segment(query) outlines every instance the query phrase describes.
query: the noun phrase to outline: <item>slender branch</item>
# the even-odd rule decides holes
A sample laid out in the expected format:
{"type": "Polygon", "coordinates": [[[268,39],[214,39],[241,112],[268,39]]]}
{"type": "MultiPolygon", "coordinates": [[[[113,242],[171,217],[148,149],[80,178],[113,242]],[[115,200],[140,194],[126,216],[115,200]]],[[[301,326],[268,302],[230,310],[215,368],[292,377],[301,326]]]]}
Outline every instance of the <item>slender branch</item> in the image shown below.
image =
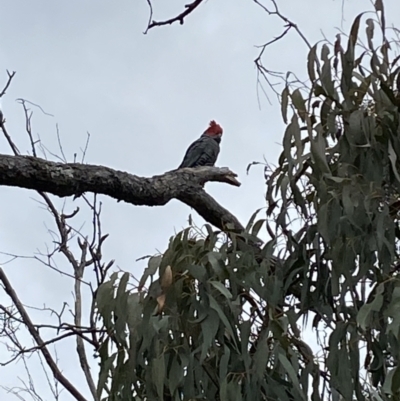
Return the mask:
{"type": "Polygon", "coordinates": [[[179,21],[181,25],[184,23],[184,19],[196,9],[204,0],[195,0],[191,3],[185,5],[185,9],[183,12],[176,16],[167,20],[161,21],[154,21],[154,20],[150,22],[152,15],[153,12],[151,2],[152,1],[148,0],[147,1],[150,7],[150,18],[148,26],[145,32],[146,33],[152,28],[156,27],[157,26],[169,25],[179,21]]]}
{"type": "MultiPolygon", "coordinates": [[[[47,116],[54,117],[54,115],[45,111],[40,105],[23,98],[17,98],[19,99],[15,99],[21,104],[23,104],[27,103],[36,107],[45,115],[47,116]]],[[[25,106],[24,107],[25,109],[25,106]]]]}
{"type": "Polygon", "coordinates": [[[20,154],[20,152],[19,150],[11,138],[5,126],[5,120],[2,112],[0,109],[0,129],[2,130],[5,137],[15,156],[20,154]]]}
{"type": "Polygon", "coordinates": [[[25,116],[25,127],[26,133],[27,133],[31,144],[32,154],[35,157],[37,157],[36,147],[36,143],[33,138],[31,124],[31,120],[33,113],[34,112],[29,111],[27,107],[26,108],[26,103],[24,99],[19,99],[20,103],[22,104],[25,116]]]}
{"type": "MultiPolygon", "coordinates": [[[[278,17],[284,24],[284,29],[282,33],[262,45],[257,47],[261,49],[258,55],[254,61],[258,73],[258,82],[262,88],[261,84],[259,81],[259,77],[262,76],[272,91],[277,95],[280,101],[281,95],[281,89],[277,90],[275,87],[280,84],[273,79],[270,77],[277,78],[287,86],[289,83],[288,78],[288,74],[269,70],[263,64],[263,58],[265,58],[265,53],[268,47],[281,40],[293,30],[296,32],[309,49],[312,48],[311,44],[306,37],[297,24],[281,13],[276,0],[268,0],[271,5],[265,6],[261,0],[253,0],[253,2],[269,15],[278,17]]],[[[297,77],[294,82],[303,84],[297,77]]],[[[317,68],[319,68],[319,62],[317,61],[317,68]]]]}
{"type": "MultiPolygon", "coordinates": [[[[75,258],[68,246],[70,238],[69,234],[71,230],[67,224],[67,220],[74,217],[79,211],[77,207],[75,211],[68,215],[59,213],[50,199],[47,194],[42,191],[38,191],[44,200],[54,217],[60,236],[59,251],[63,253],[72,266],[74,271],[75,295],[75,306],[74,317],[75,327],[74,331],[76,342],[76,348],[82,370],[94,400],[99,401],[95,384],[91,374],[83,340],[86,339],[79,328],[82,321],[82,307],[81,286],[83,279],[84,268],[90,263],[86,260],[87,252],[87,243],[86,238],[84,243],[80,246],[81,250],[81,259],[79,263],[75,258]]],[[[31,119],[32,113],[28,113],[25,100],[21,99],[25,115],[26,125],[26,129],[31,143],[33,155],[36,159],[37,155],[35,145],[31,130],[31,119]]],[[[62,162],[66,164],[66,159],[60,138],[58,125],[56,125],[58,143],[62,157],[62,162]]],[[[78,236],[78,244],[81,244],[78,236]]]]}
{"type": "Polygon", "coordinates": [[[266,12],[270,15],[277,15],[281,20],[285,22],[286,26],[288,29],[285,31],[283,36],[287,33],[290,28],[294,28],[303,41],[304,41],[310,50],[312,47],[310,43],[306,37],[303,33],[298,27],[295,23],[282,14],[279,10],[276,0],[270,0],[274,6],[274,10],[270,10],[269,8],[265,6],[258,0],[252,0],[258,5],[266,12]]]}
{"type": "Polygon", "coordinates": [[[144,33],[145,35],[148,32],[150,25],[152,21],[153,13],[153,9],[152,5],[151,0],[146,0],[148,4],[149,8],[149,18],[146,30],[144,33]]]}
{"type": "Polygon", "coordinates": [[[6,84],[3,89],[0,93],[0,98],[4,96],[11,83],[11,82],[14,77],[16,73],[16,71],[11,72],[11,73],[7,70],[8,79],[6,83],[6,84]]]}
{"type": "MultiPolygon", "coordinates": [[[[13,152],[16,155],[20,154],[20,153],[17,147],[14,143],[5,126],[5,120],[2,112],[0,108],[0,128],[3,132],[3,133],[13,152]]],[[[0,98],[4,96],[11,83],[12,80],[16,73],[15,71],[11,73],[7,70],[8,79],[5,86],[4,87],[0,94],[0,98]]]]}
{"type": "MultiPolygon", "coordinates": [[[[23,354],[31,353],[35,352],[39,350],[45,346],[56,343],[72,336],[80,337],[91,344],[92,344],[92,340],[88,338],[83,335],[82,331],[74,330],[75,331],[68,332],[56,337],[54,337],[49,340],[44,341],[42,345],[39,345],[28,348],[19,347],[18,353],[15,358],[17,358],[23,354]]],[[[9,362],[7,360],[7,363],[0,363],[0,366],[3,366],[9,362]]],[[[91,330],[86,333],[91,334],[91,330]]],[[[12,318],[16,321],[18,319],[12,318]]],[[[23,320],[22,323],[24,323],[23,320]]],[[[38,325],[33,325],[36,326],[38,325]]],[[[14,357],[13,360],[15,359],[14,357]]]]}
{"type": "Polygon", "coordinates": [[[36,329],[24,307],[13,288],[3,270],[0,267],[0,281],[3,283],[5,291],[10,297],[21,316],[29,332],[39,347],[41,352],[54,376],[75,399],[79,401],[86,401],[86,399],[72,384],[61,372],[46,346],[43,340],[36,329]]]}
{"type": "MultiPolygon", "coordinates": [[[[74,266],[75,276],[74,293],[75,291],[75,305],[74,322],[76,327],[80,327],[82,324],[82,306],[81,285],[81,281],[83,277],[84,269],[86,265],[86,257],[88,245],[86,240],[81,246],[81,259],[79,265],[74,266]]],[[[89,365],[86,354],[84,343],[82,338],[80,335],[76,335],[76,341],[77,351],[81,367],[94,400],[99,401],[97,393],[96,386],[94,382],[91,374],[89,365]]]]}
{"type": "MultiPolygon", "coordinates": [[[[53,329],[59,331],[63,330],[68,331],[69,329],[68,335],[90,333],[94,331],[103,332],[103,330],[99,329],[93,329],[93,327],[81,326],[71,325],[70,323],[62,322],[58,325],[44,324],[34,324],[34,327],[39,330],[42,329],[53,329]]],[[[9,318],[16,322],[23,324],[23,320],[18,317],[16,313],[10,312],[5,306],[0,304],[0,310],[9,318]]],[[[27,306],[25,307],[41,311],[50,310],[54,315],[58,313],[52,309],[44,308],[36,308],[27,306]]],[[[56,337],[55,342],[62,338],[60,337],[56,337]]],[[[90,339],[87,340],[90,344],[94,345],[90,339]]],[[[87,338],[82,336],[85,340],[87,338]]],[[[54,339],[50,341],[54,342],[54,339]]]]}
{"type": "Polygon", "coordinates": [[[59,197],[80,196],[85,192],[89,192],[107,195],[115,199],[136,205],[159,206],[164,205],[174,198],[179,200],[194,208],[204,219],[222,230],[228,228],[239,231],[243,231],[243,227],[231,213],[220,205],[209,195],[203,189],[205,182],[222,182],[237,186],[241,185],[236,179],[236,174],[227,168],[207,167],[187,168],[171,171],[164,174],[149,178],[139,177],[125,172],[117,171],[107,167],[75,163],[57,163],[29,156],[12,156],[0,154],[0,185],[19,187],[50,193],[59,197]]]}
{"type": "MultiPolygon", "coordinates": [[[[58,248],[65,256],[71,264],[74,270],[75,294],[75,311],[74,316],[75,324],[75,328],[72,333],[68,333],[53,339],[33,349],[37,349],[71,335],[75,335],[79,360],[94,401],[98,401],[98,397],[95,384],[91,374],[83,340],[86,339],[80,329],[82,318],[82,308],[81,285],[84,269],[88,263],[86,259],[88,242],[86,240],[81,248],[81,259],[80,263],[77,262],[68,247],[69,235],[70,230],[67,225],[66,221],[74,216],[79,210],[79,207],[72,214],[68,215],[62,214],[60,215],[49,197],[45,192],[38,190],[39,195],[44,199],[45,203],[53,215],[60,235],[60,242],[58,248]]],[[[26,126],[26,130],[31,144],[33,157],[37,158],[36,143],[33,138],[31,127],[31,118],[32,114],[26,106],[26,100],[20,99],[22,105],[24,110],[26,126]]],[[[57,136],[64,164],[66,162],[61,143],[58,127],[57,125],[57,136]]],[[[13,150],[15,155],[18,154],[14,148],[10,138],[9,143],[13,150]]],[[[83,154],[85,155],[88,143],[87,141],[83,154]]],[[[4,128],[3,131],[6,136],[7,133],[4,128]]],[[[96,335],[92,333],[94,340],[96,335]]],[[[30,352],[25,350],[21,352],[30,352]]]]}

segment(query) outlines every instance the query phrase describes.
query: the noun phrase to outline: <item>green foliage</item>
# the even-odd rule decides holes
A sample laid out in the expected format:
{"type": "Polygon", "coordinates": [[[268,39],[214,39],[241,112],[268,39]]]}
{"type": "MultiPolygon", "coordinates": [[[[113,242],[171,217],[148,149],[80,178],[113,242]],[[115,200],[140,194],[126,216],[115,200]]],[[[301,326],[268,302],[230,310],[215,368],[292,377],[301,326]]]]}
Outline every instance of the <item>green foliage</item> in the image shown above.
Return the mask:
{"type": "Polygon", "coordinates": [[[345,400],[368,399],[372,387],[379,390],[381,399],[399,395],[399,317],[398,242],[400,235],[398,216],[400,177],[398,173],[400,152],[399,117],[400,98],[398,93],[400,80],[398,58],[389,58],[400,43],[387,40],[382,2],[375,3],[378,20],[366,19],[367,47],[356,46],[363,14],[359,15],[353,22],[346,49],[342,48],[339,34],[332,49],[326,43],[322,46],[320,60],[317,55],[317,45],[311,49],[308,56],[308,73],[312,88],[292,91],[287,85],[282,93],[283,115],[284,120],[291,104],[293,117],[286,131],[279,165],[267,178],[268,218],[276,217],[276,234],[280,239],[284,236],[285,266],[297,265],[290,285],[296,284],[300,311],[316,313],[312,327],[319,328],[322,322],[330,330],[329,346],[325,355],[326,370],[329,375],[329,386],[340,394],[345,400]],[[375,26],[379,26],[382,43],[377,49],[373,42],[375,26]],[[362,380],[362,366],[369,372],[367,383],[362,380]],[[288,223],[295,214],[300,223],[288,223]],[[364,365],[360,353],[361,346],[367,346],[363,355],[364,365]]]}
{"type": "MultiPolygon", "coordinates": [[[[302,347],[308,349],[293,333],[291,326],[296,324],[297,316],[292,307],[290,320],[280,312],[280,307],[284,302],[282,277],[272,256],[273,244],[268,242],[262,249],[263,259],[260,264],[254,251],[237,251],[225,237],[210,230],[206,239],[194,236],[191,230],[186,230],[171,239],[169,246],[163,256],[156,259],[159,263],[154,272],[155,258],[151,259],[145,273],[150,282],[147,290],[127,292],[120,289],[126,287],[126,273],[118,281],[115,275],[98,290],[97,301],[98,310],[107,327],[112,327],[109,338],[117,348],[112,353],[109,341],[105,342],[101,353],[101,369],[98,392],[106,391],[108,400],[153,399],[161,400],[200,399],[242,400],[273,399],[290,400],[293,394],[302,399],[307,399],[307,377],[298,377],[297,373],[304,359],[302,347]],[[167,271],[171,271],[171,280],[162,279],[167,271]]],[[[308,373],[316,373],[316,365],[310,358],[305,364],[308,373]]],[[[250,231],[260,225],[256,222],[248,227],[250,231]]]]}
{"type": "Polygon", "coordinates": [[[378,0],[375,4],[377,21],[359,15],[353,22],[345,50],[341,44],[342,35],[338,35],[334,44],[311,47],[307,60],[307,68],[310,84],[308,88],[286,85],[282,92],[281,112],[287,126],[283,139],[283,149],[276,168],[265,168],[267,209],[265,218],[256,221],[258,211],[252,216],[245,233],[224,235],[207,227],[207,235],[204,239],[189,228],[173,238],[164,254],[151,258],[137,289],[127,290],[128,275],[119,278],[115,275],[98,290],[97,309],[109,334],[100,348],[101,368],[98,391],[109,400],[288,400],[368,400],[395,400],[400,396],[400,284],[398,273],[400,228],[398,220],[400,185],[399,167],[400,149],[399,109],[400,69],[395,51],[398,41],[388,41],[382,2],[378,0]],[[298,322],[307,323],[309,318],[314,329],[327,335],[318,361],[310,347],[301,338],[298,322]],[[255,238],[265,230],[273,238],[258,248],[255,238]],[[358,41],[363,20],[366,24],[366,46],[358,41]],[[375,45],[376,36],[380,36],[381,44],[375,45]]]}

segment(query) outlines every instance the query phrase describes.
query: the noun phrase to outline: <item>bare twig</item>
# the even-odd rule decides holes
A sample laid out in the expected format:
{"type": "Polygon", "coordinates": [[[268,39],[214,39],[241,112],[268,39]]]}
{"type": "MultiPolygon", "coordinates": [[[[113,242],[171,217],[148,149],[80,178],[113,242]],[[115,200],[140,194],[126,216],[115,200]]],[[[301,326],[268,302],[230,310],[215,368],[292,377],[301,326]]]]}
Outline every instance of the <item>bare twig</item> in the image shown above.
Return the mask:
{"type": "MultiPolygon", "coordinates": [[[[278,85],[270,77],[277,78],[288,86],[287,78],[284,77],[288,74],[269,70],[263,64],[263,57],[267,48],[271,45],[283,39],[291,30],[295,30],[296,32],[307,46],[310,50],[312,47],[310,43],[304,34],[297,25],[297,24],[281,13],[278,7],[276,0],[268,0],[272,3],[271,7],[265,5],[259,0],[253,0],[257,5],[269,15],[276,16],[284,22],[284,28],[282,33],[262,45],[257,47],[261,49],[260,52],[254,61],[258,72],[257,80],[260,86],[261,86],[259,79],[262,76],[270,88],[277,96],[280,101],[281,91],[276,90],[275,86],[278,85]]],[[[297,79],[296,83],[301,83],[301,81],[297,79]]]]}
{"type": "MultiPolygon", "coordinates": [[[[41,328],[42,329],[51,329],[59,331],[63,330],[68,331],[68,336],[74,334],[79,330],[79,334],[90,334],[94,331],[101,333],[104,330],[100,329],[94,329],[91,327],[71,325],[70,323],[60,322],[59,325],[41,324],[35,324],[34,326],[39,332],[41,328]]],[[[0,304],[0,310],[9,318],[13,321],[19,323],[24,324],[23,320],[18,317],[17,312],[10,311],[9,309],[4,306],[0,304]]],[[[27,308],[44,311],[50,308],[39,308],[24,306],[27,308]]],[[[53,339],[49,340],[49,344],[53,342],[57,341],[61,339],[59,336],[58,339],[53,339]]],[[[92,342],[85,337],[83,335],[82,338],[92,344],[92,342]]],[[[32,347],[29,351],[33,351],[32,347]]],[[[24,350],[27,351],[26,347],[24,350]]],[[[50,311],[54,312],[53,310],[50,311]]]]}
{"type": "Polygon", "coordinates": [[[59,128],[58,124],[56,124],[56,130],[58,143],[60,152],[61,152],[63,162],[67,163],[67,158],[65,156],[62,144],[60,135],[59,128]]]}
{"type": "Polygon", "coordinates": [[[292,25],[287,25],[282,33],[269,41],[263,45],[259,46],[255,46],[262,49],[255,61],[257,63],[261,58],[263,54],[267,47],[283,38],[289,31],[292,27],[292,25]]]}
{"type": "MultiPolygon", "coordinates": [[[[38,261],[44,265],[57,272],[64,276],[75,279],[75,276],[64,271],[58,268],[52,264],[51,258],[52,254],[47,255],[41,254],[39,254],[39,256],[33,256],[29,257],[32,258],[38,261]],[[49,260],[42,260],[40,256],[44,257],[45,257],[49,260]]],[[[83,280],[82,279],[82,283],[90,287],[90,283],[83,280]]],[[[59,247],[57,247],[54,251],[53,253],[55,253],[59,251],[59,247]]]]}
{"type": "MultiPolygon", "coordinates": [[[[80,242],[81,254],[81,259],[79,265],[77,262],[74,270],[75,272],[75,284],[74,288],[75,296],[75,309],[74,322],[76,327],[80,327],[82,324],[82,306],[81,285],[81,281],[83,277],[84,270],[86,263],[86,256],[88,245],[86,240],[81,244],[80,242]]],[[[98,401],[99,399],[97,395],[96,387],[91,374],[82,337],[80,334],[76,336],[77,351],[81,367],[94,400],[98,401]]]]}
{"type": "Polygon", "coordinates": [[[11,73],[7,70],[8,79],[6,83],[6,84],[3,89],[0,93],[0,98],[4,96],[11,83],[11,82],[14,77],[16,73],[16,71],[11,72],[11,73]]]}
{"type": "MultiPolygon", "coordinates": [[[[53,378],[53,384],[51,381],[46,368],[45,369],[45,364],[42,359],[41,355],[39,352],[38,357],[43,370],[45,377],[46,375],[46,380],[53,395],[55,401],[59,401],[60,391],[58,387],[58,381],[53,378]]],[[[55,360],[57,364],[59,360],[58,357],[56,350],[55,351],[55,360]]]]}
{"type": "Polygon", "coordinates": [[[16,99],[18,102],[23,104],[27,103],[32,105],[36,107],[45,115],[52,117],[54,117],[54,115],[45,111],[41,106],[37,104],[26,99],[20,98],[16,99]]]}
{"type": "MultiPolygon", "coordinates": [[[[42,345],[35,346],[28,348],[21,348],[19,351],[19,355],[28,353],[32,353],[37,351],[39,350],[44,346],[45,346],[59,342],[59,341],[72,336],[75,336],[88,342],[92,345],[93,345],[91,340],[83,335],[83,333],[84,332],[73,329],[72,331],[53,338],[49,340],[44,341],[42,345]]],[[[91,331],[92,330],[90,330],[86,332],[90,335],[91,331]]]]}
{"type": "MultiPolygon", "coordinates": [[[[81,260],[79,264],[68,247],[68,242],[72,237],[69,235],[71,231],[66,222],[69,219],[74,217],[78,213],[79,208],[69,215],[63,214],[59,214],[54,205],[46,193],[42,191],[37,191],[42,198],[54,217],[60,236],[60,241],[57,247],[65,256],[74,269],[75,289],[75,311],[74,315],[75,321],[75,328],[70,332],[52,339],[41,345],[41,347],[75,334],[77,345],[77,351],[82,369],[94,400],[97,401],[98,399],[96,388],[90,370],[84,346],[83,339],[87,340],[80,329],[82,310],[81,284],[83,277],[84,267],[89,263],[86,259],[87,241],[84,242],[85,246],[81,246],[81,260]]],[[[26,128],[32,147],[33,156],[37,159],[37,155],[31,129],[31,121],[32,113],[29,114],[25,99],[19,99],[24,109],[26,124],[26,128]]],[[[63,162],[67,162],[63,149],[59,133],[58,125],[56,125],[58,143],[61,153],[63,162]]],[[[44,109],[40,108],[44,114],[44,109]]],[[[48,259],[51,260],[50,254],[48,259]]]]}
{"type": "Polygon", "coordinates": [[[146,30],[144,33],[145,35],[148,32],[150,24],[151,24],[153,15],[153,9],[152,5],[151,0],[146,0],[148,4],[149,8],[149,18],[146,30]]]}
{"type": "Polygon", "coordinates": [[[91,133],[87,132],[87,139],[85,145],[85,146],[82,150],[81,148],[82,154],[81,164],[82,163],[83,163],[85,159],[87,150],[89,145],[90,138],[90,134],[91,133]]]}
{"type": "Polygon", "coordinates": [[[31,128],[31,120],[33,113],[26,107],[25,100],[21,99],[19,99],[19,100],[22,105],[24,111],[25,119],[25,129],[30,141],[32,152],[33,157],[37,157],[36,146],[36,141],[34,141],[31,128]]]}
{"type": "Polygon", "coordinates": [[[151,0],[147,0],[147,1],[150,6],[150,18],[148,26],[145,32],[144,31],[145,35],[150,29],[158,26],[169,25],[178,22],[182,25],[184,22],[185,17],[186,17],[194,11],[204,0],[195,0],[191,3],[185,5],[185,9],[183,12],[176,16],[167,20],[161,21],[151,21],[153,10],[151,4],[151,0]]]}
{"type": "Polygon", "coordinates": [[[3,283],[5,291],[12,300],[29,332],[39,347],[41,352],[54,376],[75,399],[79,401],[86,401],[86,399],[72,384],[61,372],[58,367],[47,348],[44,342],[39,334],[25,309],[4,272],[0,267],[0,281],[3,283]]]}
{"type": "Polygon", "coordinates": [[[15,155],[19,155],[20,153],[19,149],[17,147],[11,138],[11,136],[9,135],[7,130],[5,126],[5,120],[2,112],[0,109],[0,127],[6,139],[14,154],[15,155]]]}
{"type": "Polygon", "coordinates": [[[295,29],[295,30],[302,39],[305,42],[309,49],[313,48],[312,47],[310,43],[305,36],[294,22],[290,20],[280,12],[278,6],[276,2],[276,0],[270,0],[274,7],[273,11],[264,5],[258,0],[252,0],[258,5],[266,12],[270,15],[274,15],[278,16],[281,20],[285,22],[287,29],[283,34],[282,37],[286,35],[286,34],[291,28],[295,29]]]}
{"type": "Polygon", "coordinates": [[[12,150],[15,155],[19,155],[20,153],[20,151],[12,140],[6,129],[4,121],[5,120],[1,121],[0,122],[0,128],[1,128],[6,139],[12,149],[12,150]]]}

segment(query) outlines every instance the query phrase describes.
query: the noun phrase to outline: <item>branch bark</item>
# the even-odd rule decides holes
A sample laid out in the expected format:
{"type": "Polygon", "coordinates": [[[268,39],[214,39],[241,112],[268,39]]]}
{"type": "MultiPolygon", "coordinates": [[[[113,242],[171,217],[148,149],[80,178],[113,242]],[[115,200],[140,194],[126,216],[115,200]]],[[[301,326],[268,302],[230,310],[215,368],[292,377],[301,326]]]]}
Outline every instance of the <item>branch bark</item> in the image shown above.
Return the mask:
{"type": "Polygon", "coordinates": [[[123,201],[135,205],[160,206],[164,205],[175,198],[193,208],[207,221],[222,230],[228,229],[240,232],[244,230],[237,218],[204,191],[204,183],[209,182],[221,182],[240,187],[240,183],[236,179],[237,175],[227,168],[208,167],[188,168],[170,171],[160,175],[147,178],[134,175],[102,166],[74,163],[58,163],[31,156],[13,156],[0,154],[0,185],[18,187],[49,193],[61,197],[73,196],[77,197],[86,192],[107,195],[119,201],[123,201]]]}

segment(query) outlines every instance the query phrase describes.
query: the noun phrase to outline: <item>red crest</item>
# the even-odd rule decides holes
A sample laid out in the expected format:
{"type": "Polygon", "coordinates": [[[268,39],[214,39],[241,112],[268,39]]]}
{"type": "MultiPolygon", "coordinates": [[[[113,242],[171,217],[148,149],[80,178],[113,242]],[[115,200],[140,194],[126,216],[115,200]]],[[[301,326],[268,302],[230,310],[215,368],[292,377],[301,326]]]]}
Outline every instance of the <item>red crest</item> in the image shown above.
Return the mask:
{"type": "Polygon", "coordinates": [[[206,134],[211,136],[216,135],[222,135],[223,131],[222,127],[213,120],[212,120],[209,125],[209,126],[205,132],[206,134]]]}

